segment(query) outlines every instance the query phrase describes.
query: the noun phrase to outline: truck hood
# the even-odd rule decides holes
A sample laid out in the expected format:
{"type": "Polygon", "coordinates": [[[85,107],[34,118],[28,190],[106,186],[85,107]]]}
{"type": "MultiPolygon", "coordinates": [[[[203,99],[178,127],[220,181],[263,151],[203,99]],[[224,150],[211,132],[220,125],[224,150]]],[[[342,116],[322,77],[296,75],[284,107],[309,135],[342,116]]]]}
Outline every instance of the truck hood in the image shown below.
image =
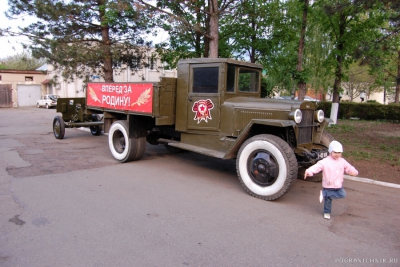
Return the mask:
{"type": "MultiPolygon", "coordinates": [[[[303,101],[291,100],[272,99],[268,98],[262,98],[240,97],[234,97],[226,100],[222,105],[228,108],[237,108],[250,109],[265,110],[290,111],[295,109],[299,109],[303,101]]],[[[313,103],[305,103],[307,104],[314,105],[313,103]]]]}

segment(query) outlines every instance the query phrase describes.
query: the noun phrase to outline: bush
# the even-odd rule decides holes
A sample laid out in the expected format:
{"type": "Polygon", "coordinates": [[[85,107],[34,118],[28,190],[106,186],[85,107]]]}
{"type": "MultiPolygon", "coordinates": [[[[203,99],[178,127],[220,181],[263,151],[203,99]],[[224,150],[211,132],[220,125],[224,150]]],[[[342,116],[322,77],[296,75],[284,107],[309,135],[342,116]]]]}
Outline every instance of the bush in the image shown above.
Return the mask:
{"type": "MultiPolygon", "coordinates": [[[[372,102],[364,103],[345,102],[341,102],[339,105],[338,119],[349,119],[353,117],[356,117],[362,120],[379,120],[396,121],[400,121],[400,105],[384,105],[377,103],[372,102]]],[[[326,114],[330,114],[331,110],[331,102],[321,101],[318,105],[319,108],[323,110],[326,114]]]]}

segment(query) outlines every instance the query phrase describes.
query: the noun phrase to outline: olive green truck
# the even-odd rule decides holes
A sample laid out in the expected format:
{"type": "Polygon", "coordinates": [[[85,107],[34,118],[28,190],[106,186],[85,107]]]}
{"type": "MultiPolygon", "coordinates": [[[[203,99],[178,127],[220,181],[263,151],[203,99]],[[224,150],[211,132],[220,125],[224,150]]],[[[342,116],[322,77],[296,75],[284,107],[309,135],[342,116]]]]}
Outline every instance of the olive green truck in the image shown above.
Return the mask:
{"type": "Polygon", "coordinates": [[[325,118],[322,110],[318,110],[315,102],[261,98],[261,84],[262,66],[230,59],[221,59],[199,58],[178,61],[177,78],[163,78],[158,83],[88,83],[86,90],[86,98],[58,98],[57,109],[63,116],[55,116],[53,123],[53,133],[58,140],[64,138],[65,128],[78,127],[89,127],[93,136],[108,132],[108,144],[112,155],[117,161],[124,162],[139,160],[145,152],[146,141],[153,145],[165,145],[171,152],[186,150],[221,159],[236,159],[236,168],[239,179],[245,190],[252,196],[267,200],[274,200],[287,193],[301,170],[315,163],[328,155],[327,147],[333,139],[329,134],[324,132],[331,119],[325,118]]]}

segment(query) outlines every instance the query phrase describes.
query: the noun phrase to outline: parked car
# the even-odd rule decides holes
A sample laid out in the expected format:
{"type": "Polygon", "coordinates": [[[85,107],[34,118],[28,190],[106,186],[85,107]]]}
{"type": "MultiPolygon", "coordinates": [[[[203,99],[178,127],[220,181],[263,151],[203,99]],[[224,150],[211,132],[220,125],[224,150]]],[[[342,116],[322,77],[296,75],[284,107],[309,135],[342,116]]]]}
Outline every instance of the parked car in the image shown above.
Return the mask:
{"type": "Polygon", "coordinates": [[[47,109],[51,107],[56,107],[57,105],[57,99],[61,97],[58,95],[43,95],[40,100],[37,101],[37,106],[38,108],[42,107],[42,106],[47,108],[47,109]]]}

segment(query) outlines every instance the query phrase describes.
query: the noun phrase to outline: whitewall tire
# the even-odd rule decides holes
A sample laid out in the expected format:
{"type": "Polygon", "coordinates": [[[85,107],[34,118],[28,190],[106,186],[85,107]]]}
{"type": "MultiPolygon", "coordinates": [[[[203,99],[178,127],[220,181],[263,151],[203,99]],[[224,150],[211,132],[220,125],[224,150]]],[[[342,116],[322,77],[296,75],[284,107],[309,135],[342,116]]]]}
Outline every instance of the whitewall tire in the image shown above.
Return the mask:
{"type": "Polygon", "coordinates": [[[236,165],[237,173],[241,183],[245,189],[250,195],[266,200],[273,200],[278,198],[287,193],[297,176],[298,167],[296,158],[293,151],[285,141],[278,137],[271,135],[264,134],[255,136],[247,140],[241,147],[238,154],[236,165]]]}
{"type": "Polygon", "coordinates": [[[133,137],[129,138],[129,123],[125,120],[121,120],[113,123],[110,128],[108,136],[109,144],[109,148],[114,158],[120,162],[125,162],[132,161],[140,159],[143,155],[145,151],[146,137],[133,137]]]}

